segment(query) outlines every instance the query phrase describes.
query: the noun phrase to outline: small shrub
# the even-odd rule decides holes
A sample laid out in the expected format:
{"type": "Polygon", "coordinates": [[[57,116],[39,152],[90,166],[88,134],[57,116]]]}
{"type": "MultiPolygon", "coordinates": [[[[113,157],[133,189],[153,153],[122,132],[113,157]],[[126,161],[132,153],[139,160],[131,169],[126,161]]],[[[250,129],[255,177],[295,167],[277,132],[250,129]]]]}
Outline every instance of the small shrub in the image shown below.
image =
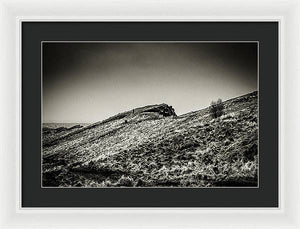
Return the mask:
{"type": "Polygon", "coordinates": [[[216,118],[222,116],[224,113],[224,106],[221,99],[216,100],[218,101],[212,101],[210,106],[209,109],[210,114],[212,118],[216,118]]]}

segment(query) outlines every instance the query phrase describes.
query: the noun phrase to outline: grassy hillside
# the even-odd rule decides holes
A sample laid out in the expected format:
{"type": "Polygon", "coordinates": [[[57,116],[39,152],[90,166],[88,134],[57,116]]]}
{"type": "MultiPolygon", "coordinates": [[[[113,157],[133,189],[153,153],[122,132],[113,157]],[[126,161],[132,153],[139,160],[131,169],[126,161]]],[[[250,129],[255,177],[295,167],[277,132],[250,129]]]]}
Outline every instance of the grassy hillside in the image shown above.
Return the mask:
{"type": "Polygon", "coordinates": [[[69,128],[60,131],[43,129],[43,186],[114,187],[122,186],[137,187],[200,187],[223,186],[256,186],[258,169],[258,108],[257,91],[224,102],[225,114],[218,118],[211,118],[208,108],[201,110],[177,116],[173,108],[165,104],[148,106],[121,113],[103,121],[85,127],[69,128]]]}

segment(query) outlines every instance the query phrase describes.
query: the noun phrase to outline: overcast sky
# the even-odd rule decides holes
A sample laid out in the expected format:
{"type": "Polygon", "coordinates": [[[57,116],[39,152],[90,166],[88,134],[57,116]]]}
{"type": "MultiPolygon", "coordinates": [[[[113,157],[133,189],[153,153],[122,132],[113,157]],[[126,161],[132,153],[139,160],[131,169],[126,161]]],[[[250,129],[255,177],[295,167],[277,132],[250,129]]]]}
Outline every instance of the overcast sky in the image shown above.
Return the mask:
{"type": "Polygon", "coordinates": [[[225,100],[257,90],[257,43],[252,43],[43,43],[43,122],[94,122],[102,120],[121,112],[145,105],[165,103],[173,106],[178,115],[204,108],[210,105],[210,101],[220,99],[225,100]]]}

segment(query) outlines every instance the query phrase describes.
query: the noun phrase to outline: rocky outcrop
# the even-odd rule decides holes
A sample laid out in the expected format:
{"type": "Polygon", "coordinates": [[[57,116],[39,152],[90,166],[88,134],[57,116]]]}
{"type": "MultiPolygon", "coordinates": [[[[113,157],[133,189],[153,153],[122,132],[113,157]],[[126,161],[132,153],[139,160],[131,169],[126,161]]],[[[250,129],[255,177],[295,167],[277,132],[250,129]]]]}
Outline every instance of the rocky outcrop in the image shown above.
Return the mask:
{"type": "Polygon", "coordinates": [[[165,117],[172,116],[177,116],[173,107],[166,104],[161,104],[159,105],[149,106],[141,109],[140,113],[151,112],[152,112],[156,113],[165,117]]]}

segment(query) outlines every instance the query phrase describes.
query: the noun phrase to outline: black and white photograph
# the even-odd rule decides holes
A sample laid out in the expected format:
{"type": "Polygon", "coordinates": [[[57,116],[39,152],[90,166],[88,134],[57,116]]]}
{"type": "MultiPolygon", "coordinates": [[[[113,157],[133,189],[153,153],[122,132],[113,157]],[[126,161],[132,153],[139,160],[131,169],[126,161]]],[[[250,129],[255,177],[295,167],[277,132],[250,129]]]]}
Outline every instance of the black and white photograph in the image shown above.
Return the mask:
{"type": "Polygon", "coordinates": [[[42,41],[41,78],[42,134],[41,179],[43,188],[53,187],[66,188],[182,188],[259,187],[259,137],[258,132],[259,114],[258,105],[259,97],[258,72],[259,46],[258,42],[229,42],[153,41],[77,42],[42,41]]]}

